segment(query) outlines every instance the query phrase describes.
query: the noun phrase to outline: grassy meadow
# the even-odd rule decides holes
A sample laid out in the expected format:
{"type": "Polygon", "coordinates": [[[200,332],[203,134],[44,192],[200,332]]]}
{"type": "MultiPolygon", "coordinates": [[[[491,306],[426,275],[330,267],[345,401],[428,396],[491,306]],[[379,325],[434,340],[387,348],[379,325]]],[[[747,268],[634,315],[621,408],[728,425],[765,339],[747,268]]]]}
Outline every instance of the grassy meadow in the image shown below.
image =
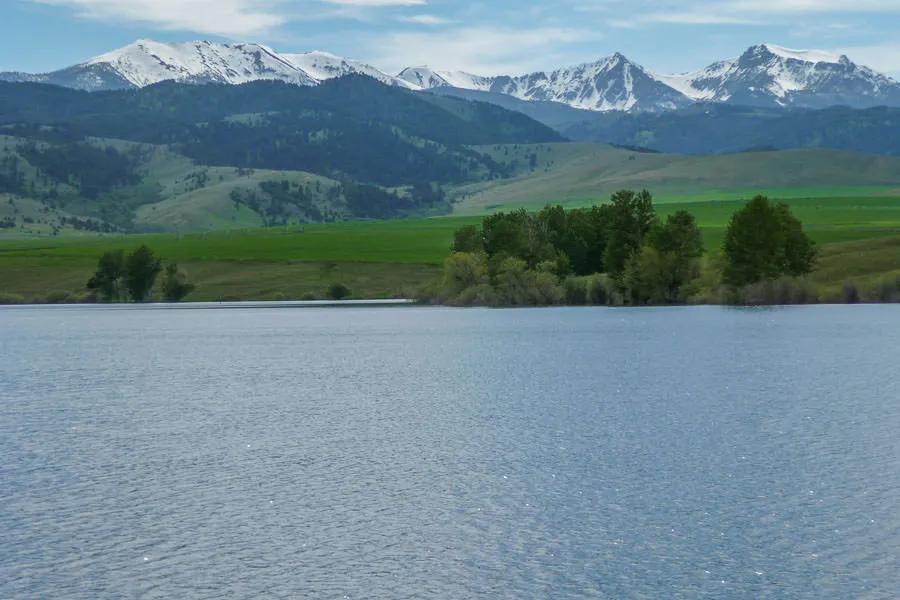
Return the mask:
{"type": "MultiPolygon", "coordinates": [[[[240,299],[293,299],[323,296],[329,284],[339,282],[348,285],[356,297],[379,298],[408,296],[439,275],[441,262],[447,256],[454,231],[462,225],[481,222],[479,216],[453,216],[449,217],[373,222],[355,222],[186,234],[62,236],[27,239],[0,239],[0,297],[39,301],[61,293],[81,295],[101,253],[113,249],[130,250],[144,242],[161,257],[178,262],[198,287],[188,300],[205,301],[240,299]]],[[[797,198],[787,200],[821,249],[820,266],[811,278],[826,292],[836,294],[848,278],[866,286],[889,274],[900,274],[900,197],[856,194],[852,196],[797,198]]],[[[661,217],[681,208],[694,213],[703,231],[705,244],[711,256],[718,252],[730,215],[744,204],[744,200],[691,200],[684,198],[668,202],[665,198],[656,206],[661,217]]]]}

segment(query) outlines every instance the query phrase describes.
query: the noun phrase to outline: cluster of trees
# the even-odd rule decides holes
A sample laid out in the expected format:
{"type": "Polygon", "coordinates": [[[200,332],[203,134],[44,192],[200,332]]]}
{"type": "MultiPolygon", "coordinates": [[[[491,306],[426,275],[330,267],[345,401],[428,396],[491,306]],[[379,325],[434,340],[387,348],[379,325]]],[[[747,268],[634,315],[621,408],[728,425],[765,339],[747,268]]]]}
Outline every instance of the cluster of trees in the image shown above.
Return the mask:
{"type": "Polygon", "coordinates": [[[97,294],[98,298],[104,302],[123,302],[130,301],[138,303],[148,302],[152,299],[159,275],[164,274],[159,286],[162,298],[168,302],[179,302],[194,290],[195,286],[187,281],[186,277],[174,262],[163,263],[145,244],[126,255],[123,250],[110,251],[103,254],[99,260],[96,271],[87,284],[87,288],[97,294]]]}
{"type": "Polygon", "coordinates": [[[294,221],[303,222],[321,222],[327,220],[328,215],[316,204],[312,192],[298,183],[287,180],[273,181],[262,181],[256,189],[235,188],[230,192],[230,197],[235,206],[242,204],[259,214],[263,219],[266,226],[284,225],[294,221]]]}
{"type": "MultiPolygon", "coordinates": [[[[704,248],[701,232],[693,215],[681,210],[662,219],[656,213],[650,192],[622,191],[613,194],[609,204],[567,211],[560,206],[548,206],[533,215],[524,210],[487,216],[480,226],[467,226],[455,232],[451,255],[445,263],[444,277],[436,298],[452,304],[533,305],[566,303],[577,304],[666,304],[686,302],[698,292],[704,248]]],[[[725,265],[720,279],[724,285],[735,289],[784,276],[801,276],[812,271],[816,255],[814,245],[785,204],[773,204],[760,195],[732,217],[723,247],[725,265]]]]}
{"type": "Polygon", "coordinates": [[[307,221],[319,222],[325,219],[320,208],[315,204],[312,194],[298,183],[292,183],[286,179],[280,181],[264,181],[259,184],[259,189],[268,196],[269,202],[264,214],[272,218],[280,215],[284,219],[290,212],[291,208],[299,210],[307,221]]]}
{"type": "Polygon", "coordinates": [[[267,226],[285,225],[291,222],[327,222],[342,217],[351,217],[369,219],[388,219],[430,210],[447,204],[446,195],[440,186],[428,183],[418,183],[399,191],[389,190],[373,185],[359,183],[347,180],[324,190],[318,181],[315,188],[286,180],[261,182],[255,189],[234,188],[229,196],[236,207],[242,203],[262,216],[267,226]],[[316,197],[325,198],[327,206],[321,206],[316,197]],[[342,210],[341,203],[347,208],[342,210]]]}
{"type": "Polygon", "coordinates": [[[119,231],[119,228],[108,222],[88,217],[66,216],[62,216],[59,220],[59,227],[69,226],[78,231],[88,231],[106,233],[113,233],[119,231]]]}
{"type": "Polygon", "coordinates": [[[503,304],[541,304],[540,296],[546,300],[561,296],[603,298],[605,302],[618,298],[638,304],[683,301],[685,288],[699,274],[699,260],[703,252],[702,238],[693,216],[683,210],[663,220],[655,214],[651,193],[623,190],[612,195],[610,204],[566,211],[562,206],[549,206],[534,215],[524,210],[510,213],[498,213],[485,218],[480,227],[468,226],[456,232],[452,249],[455,254],[448,263],[445,294],[450,302],[461,294],[459,279],[453,272],[462,264],[483,264],[476,271],[485,275],[487,283],[500,293],[498,299],[503,304]],[[578,279],[598,274],[607,276],[595,292],[565,292],[578,287],[578,279]],[[529,300],[524,294],[504,292],[525,287],[544,291],[529,300]]]}
{"type": "Polygon", "coordinates": [[[136,184],[142,179],[135,170],[136,162],[134,158],[111,147],[102,148],[88,143],[68,143],[57,145],[41,145],[31,142],[18,147],[18,152],[30,163],[55,182],[73,185],[85,197],[95,199],[101,194],[117,187],[136,184]]]}
{"type": "Polygon", "coordinates": [[[344,182],[340,187],[340,191],[344,198],[350,215],[359,218],[387,219],[410,214],[418,211],[431,209],[446,204],[446,196],[440,186],[425,182],[418,182],[411,186],[406,193],[397,193],[379,188],[375,186],[350,182],[344,182]]]}

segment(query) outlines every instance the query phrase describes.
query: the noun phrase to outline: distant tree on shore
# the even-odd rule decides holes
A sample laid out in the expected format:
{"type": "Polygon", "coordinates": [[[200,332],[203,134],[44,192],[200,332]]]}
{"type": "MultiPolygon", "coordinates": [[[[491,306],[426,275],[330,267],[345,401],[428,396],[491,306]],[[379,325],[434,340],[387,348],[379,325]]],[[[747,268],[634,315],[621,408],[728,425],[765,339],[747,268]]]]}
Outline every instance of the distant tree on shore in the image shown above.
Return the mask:
{"type": "Polygon", "coordinates": [[[810,273],[814,266],[817,252],[813,241],[804,233],[801,223],[784,203],[772,204],[766,196],[757,196],[742,209],[733,215],[726,232],[723,248],[726,261],[723,277],[725,283],[732,286],[743,286],[766,280],[774,280],[784,275],[801,276],[810,273]]]}
{"type": "Polygon", "coordinates": [[[179,269],[177,264],[173,262],[169,262],[166,266],[164,275],[161,286],[162,295],[166,302],[174,303],[179,302],[194,290],[195,286],[187,281],[186,277],[179,269]]]}
{"type": "Polygon", "coordinates": [[[125,256],[122,250],[105,252],[99,260],[97,270],[87,284],[87,288],[97,293],[102,302],[118,302],[122,300],[124,295],[123,279],[125,272],[125,256]]]}
{"type": "Polygon", "coordinates": [[[675,303],[683,301],[683,288],[699,276],[700,270],[699,260],[703,254],[702,234],[693,216],[685,211],[679,211],[668,217],[665,223],[655,223],[646,237],[646,241],[640,252],[631,258],[625,267],[624,284],[629,291],[633,302],[638,304],[653,303],[675,303]]]}
{"type": "Polygon", "coordinates": [[[146,245],[142,245],[125,258],[125,285],[133,302],[142,303],[148,301],[157,278],[162,269],[162,263],[146,245]]]}
{"type": "MultiPolygon", "coordinates": [[[[139,303],[149,301],[158,276],[162,270],[162,263],[147,246],[143,245],[126,256],[122,250],[110,251],[103,254],[99,260],[97,269],[87,284],[87,288],[97,293],[102,302],[121,302],[129,300],[139,303]]],[[[177,291],[183,292],[181,298],[194,288],[185,282],[178,273],[176,265],[174,278],[182,285],[190,288],[185,293],[183,288],[177,291]]],[[[168,293],[164,286],[164,296],[168,293]]],[[[174,287],[167,291],[175,291],[174,287]]]]}
{"type": "Polygon", "coordinates": [[[651,194],[645,190],[639,193],[628,190],[622,190],[612,195],[609,213],[608,236],[605,254],[605,271],[614,279],[620,279],[630,258],[638,254],[645,238],[652,228],[656,220],[651,194]]]}

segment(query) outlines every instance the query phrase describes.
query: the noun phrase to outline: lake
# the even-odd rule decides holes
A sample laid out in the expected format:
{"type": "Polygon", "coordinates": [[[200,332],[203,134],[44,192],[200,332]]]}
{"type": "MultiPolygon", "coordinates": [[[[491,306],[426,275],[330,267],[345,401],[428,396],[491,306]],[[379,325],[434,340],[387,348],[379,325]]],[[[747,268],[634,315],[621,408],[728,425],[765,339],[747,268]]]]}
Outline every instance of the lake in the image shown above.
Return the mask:
{"type": "Polygon", "coordinates": [[[686,598],[896,598],[900,587],[900,306],[820,306],[750,310],[720,308],[473,310],[416,307],[167,309],[135,307],[25,307],[0,309],[0,598],[443,598],[686,598]]]}

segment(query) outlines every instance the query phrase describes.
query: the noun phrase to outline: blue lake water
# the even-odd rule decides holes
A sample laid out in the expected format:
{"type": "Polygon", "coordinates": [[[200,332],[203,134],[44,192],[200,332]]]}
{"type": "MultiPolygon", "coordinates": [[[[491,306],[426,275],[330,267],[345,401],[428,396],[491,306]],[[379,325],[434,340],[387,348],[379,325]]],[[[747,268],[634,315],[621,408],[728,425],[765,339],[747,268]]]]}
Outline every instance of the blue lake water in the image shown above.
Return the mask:
{"type": "Polygon", "coordinates": [[[706,308],[634,309],[461,310],[433,308],[239,308],[198,310],[80,307],[0,308],[0,598],[493,598],[793,598],[880,599],[900,596],[900,306],[821,307],[757,310],[706,308]]]}

